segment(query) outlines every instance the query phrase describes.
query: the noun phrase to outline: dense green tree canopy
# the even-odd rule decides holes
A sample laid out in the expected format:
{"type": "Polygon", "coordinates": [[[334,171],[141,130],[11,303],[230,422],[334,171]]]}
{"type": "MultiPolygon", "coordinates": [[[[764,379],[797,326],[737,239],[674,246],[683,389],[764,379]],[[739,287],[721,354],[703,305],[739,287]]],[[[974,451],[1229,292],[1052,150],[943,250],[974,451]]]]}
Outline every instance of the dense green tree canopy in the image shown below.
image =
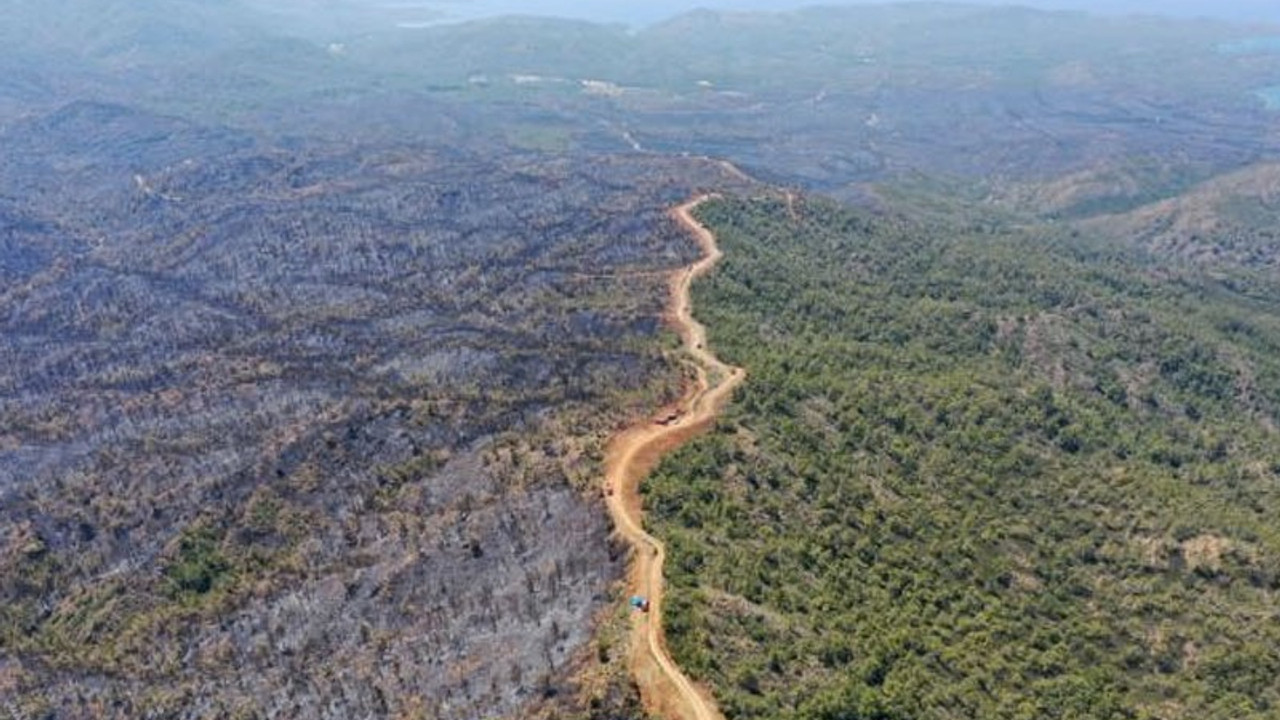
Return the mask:
{"type": "Polygon", "coordinates": [[[1267,277],[1201,273],[1097,244],[1053,227],[990,218],[979,225],[943,214],[925,225],[808,202],[794,218],[781,202],[734,200],[707,205],[702,218],[719,234],[726,257],[718,272],[695,289],[695,306],[720,356],[752,373],[717,430],[665,461],[647,488],[653,526],[672,546],[669,636],[680,663],[712,686],[729,718],[863,719],[914,718],[1265,718],[1280,712],[1280,629],[1276,617],[1280,451],[1274,427],[1280,400],[1280,292],[1267,277]]]}

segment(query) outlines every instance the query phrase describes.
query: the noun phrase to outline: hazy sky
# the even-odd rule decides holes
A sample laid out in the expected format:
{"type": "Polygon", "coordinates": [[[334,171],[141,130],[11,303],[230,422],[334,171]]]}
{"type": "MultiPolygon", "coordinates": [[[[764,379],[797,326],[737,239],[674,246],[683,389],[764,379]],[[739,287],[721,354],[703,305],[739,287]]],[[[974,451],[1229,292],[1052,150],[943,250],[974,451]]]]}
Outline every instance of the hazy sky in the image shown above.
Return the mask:
{"type": "MultiPolygon", "coordinates": [[[[651,23],[697,7],[768,10],[780,10],[819,4],[852,4],[877,0],[829,0],[825,2],[808,0],[484,0],[365,0],[411,14],[416,6],[423,9],[423,19],[427,19],[430,10],[454,19],[460,19],[512,13],[547,15],[636,24],[651,23]]],[[[1024,0],[1012,3],[998,0],[971,0],[983,4],[1015,4],[1052,9],[1081,9],[1105,13],[1135,13],[1192,16],[1200,15],[1238,20],[1262,20],[1280,23],[1280,0],[1024,0]]]]}

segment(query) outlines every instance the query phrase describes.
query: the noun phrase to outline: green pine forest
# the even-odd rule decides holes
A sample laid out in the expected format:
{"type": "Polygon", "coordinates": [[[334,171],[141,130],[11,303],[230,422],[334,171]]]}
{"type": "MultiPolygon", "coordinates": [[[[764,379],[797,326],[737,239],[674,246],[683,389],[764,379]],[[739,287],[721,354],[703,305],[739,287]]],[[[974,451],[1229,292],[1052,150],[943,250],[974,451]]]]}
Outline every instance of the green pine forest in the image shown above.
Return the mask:
{"type": "Polygon", "coordinates": [[[914,221],[810,199],[791,212],[777,199],[726,199],[703,206],[700,217],[718,234],[726,259],[695,287],[693,303],[719,356],[751,373],[715,430],[666,459],[645,487],[651,529],[670,543],[668,639],[679,663],[713,690],[727,717],[811,720],[1080,719],[1242,720],[1280,717],[1280,491],[1280,286],[1268,275],[1164,261],[1051,224],[954,212],[913,213],[914,221]]]}

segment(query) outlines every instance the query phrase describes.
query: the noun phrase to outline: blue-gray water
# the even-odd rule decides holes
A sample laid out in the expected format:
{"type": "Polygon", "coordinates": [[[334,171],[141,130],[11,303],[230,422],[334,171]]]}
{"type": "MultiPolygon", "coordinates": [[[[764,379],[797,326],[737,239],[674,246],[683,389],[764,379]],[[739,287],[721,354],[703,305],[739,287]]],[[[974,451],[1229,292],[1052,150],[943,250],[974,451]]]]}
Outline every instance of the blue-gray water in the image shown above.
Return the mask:
{"type": "Polygon", "coordinates": [[[1255,95],[1262,101],[1267,109],[1273,111],[1280,111],[1280,86],[1272,86],[1255,91],[1255,95]]]}
{"type": "Polygon", "coordinates": [[[1220,52],[1231,55],[1274,54],[1280,54],[1280,36],[1260,36],[1223,44],[1218,48],[1220,52]]]}

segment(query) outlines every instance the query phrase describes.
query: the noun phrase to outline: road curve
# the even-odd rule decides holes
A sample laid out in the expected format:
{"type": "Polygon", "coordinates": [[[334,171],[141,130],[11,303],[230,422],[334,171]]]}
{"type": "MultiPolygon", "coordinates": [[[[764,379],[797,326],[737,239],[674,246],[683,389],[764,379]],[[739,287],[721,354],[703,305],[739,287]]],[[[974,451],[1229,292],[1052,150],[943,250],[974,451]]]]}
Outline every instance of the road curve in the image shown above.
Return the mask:
{"type": "Polygon", "coordinates": [[[632,547],[634,557],[628,580],[628,594],[645,596],[650,602],[649,613],[635,613],[632,619],[630,664],[645,706],[651,714],[670,720],[725,720],[709,695],[694,685],[669,656],[663,630],[663,568],[667,553],[664,544],[643,530],[640,483],[664,455],[710,427],[735,388],[745,380],[745,370],[724,364],[707,349],[706,329],[692,317],[690,290],[693,281],[710,271],[722,256],[713,233],[694,219],[691,211],[713,196],[705,194],[673,209],[670,216],[690,232],[703,250],[703,258],[671,275],[668,320],[678,333],[697,371],[694,384],[681,401],[674,419],[664,424],[648,419],[619,433],[610,442],[604,460],[608,507],[619,532],[632,547]]]}

